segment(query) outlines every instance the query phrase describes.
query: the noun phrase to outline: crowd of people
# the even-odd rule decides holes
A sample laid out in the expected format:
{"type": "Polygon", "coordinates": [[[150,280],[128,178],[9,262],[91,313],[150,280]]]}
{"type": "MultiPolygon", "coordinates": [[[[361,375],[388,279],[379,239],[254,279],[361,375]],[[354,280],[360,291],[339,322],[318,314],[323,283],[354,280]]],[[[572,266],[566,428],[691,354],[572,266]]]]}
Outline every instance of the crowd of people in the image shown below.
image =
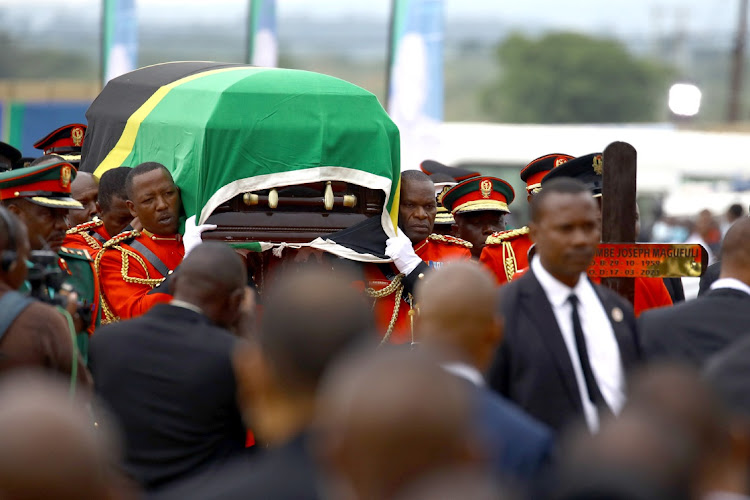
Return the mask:
{"type": "Polygon", "coordinates": [[[98,178],[77,169],[85,127],[76,124],[56,130],[39,143],[45,155],[28,161],[7,144],[0,149],[0,355],[0,498],[306,499],[379,500],[540,498],[705,499],[750,498],[750,344],[744,337],[750,315],[750,218],[740,215],[726,228],[716,261],[704,275],[701,296],[687,302],[677,279],[636,277],[633,304],[587,276],[602,234],[602,155],[545,154],[521,170],[530,211],[529,226],[509,229],[504,222],[516,195],[507,181],[430,162],[401,174],[397,232],[382,249],[389,262],[336,264],[341,257],[290,259],[256,287],[245,256],[226,244],[201,238],[216,227],[188,222],[181,232],[181,191],[164,165],[152,162],[110,169],[98,178]]]}

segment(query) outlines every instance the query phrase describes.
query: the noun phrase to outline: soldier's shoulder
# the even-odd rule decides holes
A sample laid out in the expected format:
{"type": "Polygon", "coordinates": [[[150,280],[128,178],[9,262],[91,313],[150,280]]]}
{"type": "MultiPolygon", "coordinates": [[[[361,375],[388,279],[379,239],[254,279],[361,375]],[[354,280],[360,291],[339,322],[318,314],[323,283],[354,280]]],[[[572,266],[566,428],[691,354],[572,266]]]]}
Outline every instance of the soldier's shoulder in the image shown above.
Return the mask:
{"type": "Polygon", "coordinates": [[[103,244],[103,249],[109,249],[117,247],[122,244],[126,244],[133,241],[140,236],[140,232],[136,230],[122,232],[108,240],[108,241],[103,244]]]}
{"type": "Polygon", "coordinates": [[[103,221],[99,219],[94,219],[94,220],[80,224],[71,228],[66,231],[66,234],[71,235],[78,234],[82,232],[86,232],[97,228],[103,225],[103,221]]]}
{"type": "Polygon", "coordinates": [[[451,245],[460,246],[466,248],[472,248],[473,246],[471,243],[463,239],[447,235],[443,235],[434,233],[429,236],[429,240],[447,244],[451,245]]]}
{"type": "Polygon", "coordinates": [[[91,261],[93,260],[92,256],[86,249],[68,246],[62,246],[57,254],[64,259],[70,259],[68,258],[77,259],[91,261]]]}
{"type": "Polygon", "coordinates": [[[504,242],[513,240],[528,234],[530,229],[526,226],[520,228],[498,232],[493,234],[488,237],[486,241],[486,245],[493,245],[500,244],[504,242]]]}

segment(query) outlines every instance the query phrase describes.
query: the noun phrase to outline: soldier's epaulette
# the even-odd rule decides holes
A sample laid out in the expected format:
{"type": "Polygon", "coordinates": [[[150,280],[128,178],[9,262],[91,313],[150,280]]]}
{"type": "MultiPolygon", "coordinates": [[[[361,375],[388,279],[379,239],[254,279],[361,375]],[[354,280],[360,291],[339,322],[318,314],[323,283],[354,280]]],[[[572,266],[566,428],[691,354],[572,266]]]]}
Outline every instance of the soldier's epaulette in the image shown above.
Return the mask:
{"type": "Polygon", "coordinates": [[[430,234],[428,238],[431,240],[438,241],[445,243],[452,244],[469,248],[473,247],[472,243],[459,238],[447,235],[438,234],[432,233],[434,234],[430,234]]]}
{"type": "Polygon", "coordinates": [[[99,219],[94,219],[94,220],[80,224],[74,227],[67,230],[65,234],[77,234],[81,232],[90,230],[99,227],[103,225],[103,221],[99,219]]]}
{"type": "Polygon", "coordinates": [[[124,242],[130,241],[138,237],[141,233],[137,230],[133,230],[131,231],[127,231],[120,233],[109,240],[103,244],[103,248],[106,249],[111,248],[124,242]]]}
{"type": "Polygon", "coordinates": [[[493,234],[488,237],[485,243],[487,245],[499,244],[510,239],[530,233],[528,226],[525,226],[520,228],[498,232],[493,234]]]}
{"type": "Polygon", "coordinates": [[[65,247],[61,247],[59,252],[65,256],[71,256],[80,258],[85,259],[91,261],[93,260],[91,256],[87,250],[78,248],[65,247]]]}

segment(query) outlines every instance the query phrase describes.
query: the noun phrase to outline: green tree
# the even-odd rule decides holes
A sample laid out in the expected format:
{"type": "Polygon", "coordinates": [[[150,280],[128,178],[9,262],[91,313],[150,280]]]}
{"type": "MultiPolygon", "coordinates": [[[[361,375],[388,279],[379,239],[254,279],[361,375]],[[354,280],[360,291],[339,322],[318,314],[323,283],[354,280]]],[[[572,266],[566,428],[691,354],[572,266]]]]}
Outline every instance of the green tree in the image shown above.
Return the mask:
{"type": "Polygon", "coordinates": [[[482,104],[490,118],[505,122],[528,123],[588,123],[652,121],[665,117],[666,99],[672,72],[669,68],[651,61],[633,56],[618,41],[571,33],[550,33],[539,39],[531,39],[519,34],[512,35],[498,46],[497,55],[500,66],[500,77],[482,93],[482,104]]]}

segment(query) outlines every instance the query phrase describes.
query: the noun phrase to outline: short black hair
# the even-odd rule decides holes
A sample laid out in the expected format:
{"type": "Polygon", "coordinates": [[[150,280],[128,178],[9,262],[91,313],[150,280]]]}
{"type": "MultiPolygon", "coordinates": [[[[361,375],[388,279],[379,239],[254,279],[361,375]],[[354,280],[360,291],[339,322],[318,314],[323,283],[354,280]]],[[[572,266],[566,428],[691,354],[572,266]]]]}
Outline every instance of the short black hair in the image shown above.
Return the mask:
{"type": "Polygon", "coordinates": [[[156,162],[144,162],[131,169],[126,179],[125,186],[127,198],[132,200],[133,196],[132,190],[133,186],[134,178],[140,175],[159,169],[164,170],[169,176],[171,179],[171,174],[167,168],[163,164],[156,162]]]}
{"type": "Polygon", "coordinates": [[[103,212],[107,212],[111,207],[112,199],[116,196],[123,199],[127,199],[126,184],[127,178],[132,169],[129,167],[118,167],[106,171],[101,177],[99,181],[98,203],[103,212]]]}
{"type": "Polygon", "coordinates": [[[411,170],[406,170],[401,173],[401,182],[409,181],[428,182],[434,184],[433,180],[426,174],[420,170],[409,169],[411,170]]]}
{"type": "Polygon", "coordinates": [[[730,206],[728,210],[728,213],[732,215],[733,217],[738,218],[743,216],[744,214],[744,209],[742,205],[737,203],[735,203],[730,206]]]}
{"type": "Polygon", "coordinates": [[[589,187],[581,181],[574,178],[566,177],[560,177],[548,181],[540,192],[532,197],[530,205],[530,217],[533,222],[539,222],[540,217],[545,198],[553,194],[577,194],[586,193],[591,195],[591,191],[589,187]]]}

